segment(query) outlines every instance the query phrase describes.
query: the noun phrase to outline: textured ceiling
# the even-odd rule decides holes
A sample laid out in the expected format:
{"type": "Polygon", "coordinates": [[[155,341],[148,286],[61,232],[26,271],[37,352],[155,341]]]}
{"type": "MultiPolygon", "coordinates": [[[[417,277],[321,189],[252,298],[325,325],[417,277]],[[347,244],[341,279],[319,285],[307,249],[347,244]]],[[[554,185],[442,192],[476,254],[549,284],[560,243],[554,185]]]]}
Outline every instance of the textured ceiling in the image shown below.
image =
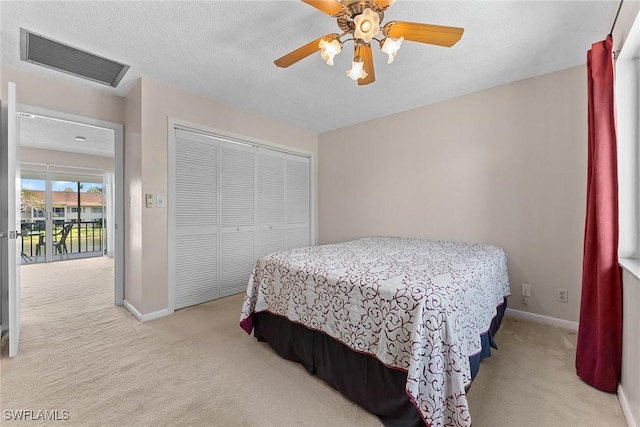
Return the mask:
{"type": "Polygon", "coordinates": [[[32,115],[31,117],[20,117],[19,127],[20,131],[20,144],[27,147],[79,153],[107,157],[114,157],[115,137],[113,130],[79,124],[32,115]],[[85,141],[78,141],[75,137],[84,137],[85,141]]]}
{"type": "Polygon", "coordinates": [[[344,75],[351,62],[351,44],[336,58],[334,67],[327,66],[317,53],[286,69],[276,68],[273,60],[314,39],[338,30],[334,19],[299,1],[236,1],[198,2],[58,2],[0,2],[2,48],[0,59],[3,65],[65,79],[123,96],[127,94],[139,77],[144,76],[247,110],[318,133],[402,111],[503,84],[583,64],[590,44],[604,38],[610,29],[619,1],[417,1],[399,0],[385,13],[385,21],[399,20],[465,27],[465,32],[461,41],[450,49],[405,41],[393,65],[386,65],[386,56],[375,47],[376,83],[360,87],[344,75]],[[113,89],[20,61],[19,56],[19,27],[132,66],[118,88],[113,89]]]}

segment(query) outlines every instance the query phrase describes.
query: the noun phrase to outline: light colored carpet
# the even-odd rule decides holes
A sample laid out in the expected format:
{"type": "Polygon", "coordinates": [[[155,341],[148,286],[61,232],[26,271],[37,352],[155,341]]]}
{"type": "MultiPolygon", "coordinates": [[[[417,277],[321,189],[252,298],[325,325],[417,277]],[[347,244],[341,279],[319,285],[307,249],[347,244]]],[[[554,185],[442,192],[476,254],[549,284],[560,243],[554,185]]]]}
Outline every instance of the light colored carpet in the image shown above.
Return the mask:
{"type": "MultiPolygon", "coordinates": [[[[113,306],[112,263],[106,258],[94,258],[23,267],[23,327],[19,357],[1,360],[0,407],[4,410],[68,410],[71,419],[54,425],[101,426],[381,426],[376,418],[348,401],[297,364],[283,360],[266,345],[245,334],[238,326],[242,294],[178,311],[172,316],[144,323],[137,322],[124,308],[113,306]]],[[[599,392],[582,383],[573,373],[575,335],[564,330],[506,318],[497,338],[500,349],[482,363],[480,372],[469,393],[470,408],[475,427],[490,426],[625,426],[616,396],[599,392]]],[[[1,413],[3,425],[34,425],[34,421],[22,423],[6,421],[1,413]]]]}
{"type": "Polygon", "coordinates": [[[561,426],[570,425],[584,427],[610,427],[627,425],[616,395],[602,392],[587,385],[575,373],[575,350],[577,333],[564,329],[506,317],[495,338],[499,351],[492,351],[492,357],[482,360],[479,373],[467,393],[474,426],[561,426]]]}

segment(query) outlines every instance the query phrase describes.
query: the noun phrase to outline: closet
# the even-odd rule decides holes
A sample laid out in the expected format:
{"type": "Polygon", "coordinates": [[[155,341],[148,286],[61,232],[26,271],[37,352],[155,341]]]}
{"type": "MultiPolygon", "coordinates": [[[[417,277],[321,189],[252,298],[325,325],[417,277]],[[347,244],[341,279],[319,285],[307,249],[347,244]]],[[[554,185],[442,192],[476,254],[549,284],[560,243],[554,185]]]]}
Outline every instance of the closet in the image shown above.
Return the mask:
{"type": "Polygon", "coordinates": [[[174,308],[178,309],[245,291],[252,270],[258,258],[271,252],[310,245],[310,203],[310,157],[218,136],[175,127],[175,142],[170,145],[169,173],[170,191],[174,202],[169,211],[170,242],[174,256],[170,257],[170,278],[174,284],[174,308]]]}

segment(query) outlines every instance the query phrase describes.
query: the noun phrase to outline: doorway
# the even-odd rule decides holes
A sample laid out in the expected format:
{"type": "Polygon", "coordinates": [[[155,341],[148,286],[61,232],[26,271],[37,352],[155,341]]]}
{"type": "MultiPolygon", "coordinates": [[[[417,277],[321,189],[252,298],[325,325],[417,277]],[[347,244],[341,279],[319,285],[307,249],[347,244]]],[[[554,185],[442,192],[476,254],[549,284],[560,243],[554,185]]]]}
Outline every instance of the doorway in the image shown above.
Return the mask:
{"type": "MultiPolygon", "coordinates": [[[[103,258],[113,267],[107,270],[111,276],[113,305],[122,305],[124,296],[123,253],[123,189],[123,128],[120,124],[28,106],[19,106],[21,176],[23,181],[21,196],[22,253],[22,270],[33,264],[45,264],[53,261],[72,262],[80,258],[103,258]]],[[[87,275],[91,275],[90,260],[83,263],[87,275]]],[[[102,261],[100,275],[106,272],[102,261]]]]}

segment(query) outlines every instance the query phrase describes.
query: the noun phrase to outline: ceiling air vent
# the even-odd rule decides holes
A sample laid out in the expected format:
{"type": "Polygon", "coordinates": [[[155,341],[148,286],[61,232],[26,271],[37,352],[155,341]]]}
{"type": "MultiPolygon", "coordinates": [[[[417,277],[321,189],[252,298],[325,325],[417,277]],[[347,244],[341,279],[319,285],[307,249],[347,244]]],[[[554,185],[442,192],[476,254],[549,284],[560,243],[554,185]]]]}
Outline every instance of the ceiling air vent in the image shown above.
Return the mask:
{"type": "Polygon", "coordinates": [[[127,71],[129,66],[76,48],[53,40],[21,28],[21,60],[80,77],[110,86],[116,87],[127,71]]]}

